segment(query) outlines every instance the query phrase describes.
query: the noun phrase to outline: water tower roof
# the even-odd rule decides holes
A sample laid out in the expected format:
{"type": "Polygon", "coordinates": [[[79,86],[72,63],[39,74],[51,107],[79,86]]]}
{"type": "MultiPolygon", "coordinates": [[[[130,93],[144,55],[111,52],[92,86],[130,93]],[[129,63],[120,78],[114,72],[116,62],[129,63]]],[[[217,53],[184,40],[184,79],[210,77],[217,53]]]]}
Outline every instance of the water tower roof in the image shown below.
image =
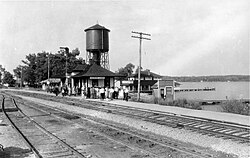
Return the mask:
{"type": "Polygon", "coordinates": [[[84,30],[85,32],[89,30],[104,30],[111,31],[109,29],[105,28],[105,27],[98,24],[97,24],[95,25],[94,25],[84,30]]]}

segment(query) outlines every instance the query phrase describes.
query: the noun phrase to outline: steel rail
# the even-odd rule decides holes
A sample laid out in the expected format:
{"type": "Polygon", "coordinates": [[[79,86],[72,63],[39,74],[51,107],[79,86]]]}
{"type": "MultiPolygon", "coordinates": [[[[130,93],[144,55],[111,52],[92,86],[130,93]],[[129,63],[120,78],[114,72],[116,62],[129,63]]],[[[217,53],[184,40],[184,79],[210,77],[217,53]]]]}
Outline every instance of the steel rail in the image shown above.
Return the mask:
{"type": "Polygon", "coordinates": [[[36,149],[31,143],[23,134],[14,123],[10,118],[5,110],[4,102],[5,98],[6,97],[3,97],[2,102],[2,110],[4,114],[8,121],[18,134],[20,136],[24,142],[35,155],[37,158],[42,158],[42,157],[36,149]]]}
{"type": "MultiPolygon", "coordinates": [[[[250,126],[233,123],[216,120],[189,116],[183,115],[177,115],[173,113],[157,111],[158,110],[150,110],[146,109],[120,105],[112,103],[106,103],[98,101],[86,101],[90,104],[86,105],[82,105],[80,101],[75,99],[69,98],[68,99],[68,100],[63,102],[71,104],[75,105],[73,106],[78,106],[90,109],[97,110],[110,113],[116,113],[122,115],[131,116],[135,117],[140,118],[143,120],[149,121],[163,125],[180,128],[185,128],[189,130],[199,132],[205,134],[212,134],[212,135],[231,139],[239,141],[247,142],[248,143],[250,142],[249,137],[243,137],[239,136],[233,132],[231,133],[221,132],[210,130],[211,127],[206,129],[189,125],[188,124],[192,122],[196,122],[204,125],[205,126],[211,126],[217,128],[223,128],[223,130],[227,130],[228,129],[238,131],[235,133],[243,132],[241,131],[246,132],[249,134],[250,128],[250,126]],[[142,112],[149,113],[153,115],[165,115],[164,117],[170,118],[170,122],[169,120],[165,121],[147,117],[143,117],[142,115],[136,115],[136,110],[138,112],[142,112]],[[135,111],[134,115],[128,113],[127,114],[125,110],[135,111]],[[100,105],[98,106],[93,106],[93,104],[96,105],[100,105]],[[111,106],[111,109],[107,109],[110,108],[111,106]],[[78,103],[79,105],[76,104],[78,103]]],[[[45,96],[47,96],[43,94],[39,94],[37,95],[45,96]]],[[[42,97],[44,99],[48,99],[43,97],[42,97]]],[[[61,101],[57,99],[59,102],[61,101]]],[[[246,135],[248,134],[243,134],[246,135]]]]}
{"type": "Polygon", "coordinates": [[[19,109],[20,113],[22,113],[22,115],[29,119],[32,123],[42,131],[51,137],[55,139],[61,143],[61,145],[62,145],[68,149],[73,153],[77,155],[78,157],[82,158],[86,158],[86,157],[76,150],[62,140],[56,136],[52,134],[52,133],[48,131],[43,127],[33,120],[28,116],[24,113],[22,111],[17,105],[15,100],[12,97],[12,100],[16,108],[19,109]]]}
{"type": "MultiPolygon", "coordinates": [[[[74,113],[74,115],[80,116],[83,119],[94,123],[97,124],[102,125],[100,126],[105,126],[112,129],[125,133],[132,136],[138,137],[138,138],[146,140],[156,144],[160,145],[164,147],[173,149],[185,154],[194,156],[202,158],[209,158],[212,156],[204,154],[202,155],[193,151],[191,151],[183,149],[183,147],[179,148],[172,145],[173,146],[166,144],[168,143],[163,143],[156,140],[151,139],[134,133],[120,129],[120,128],[110,125],[106,123],[96,121],[92,119],[87,118],[83,115],[74,113]]],[[[41,106],[42,106],[48,109],[54,109],[54,110],[69,114],[73,114],[72,113],[68,111],[64,111],[64,110],[53,107],[46,107],[42,105],[38,105],[41,106]]],[[[126,144],[123,145],[129,146],[128,147],[133,149],[134,148],[138,150],[141,150],[145,152],[149,152],[152,155],[158,156],[158,157],[160,156],[147,150],[142,149],[137,147],[132,147],[126,144]]],[[[42,111],[58,118],[59,116],[50,112],[40,109],[42,108],[33,107],[32,105],[32,108],[34,108],[40,111],[42,111]]],[[[62,119],[69,122],[74,122],[67,119],[63,118],[60,119],[62,119]]],[[[97,134],[102,135],[103,135],[102,133],[95,131],[97,134]]],[[[115,140],[116,142],[120,143],[122,143],[116,140],[115,140]]],[[[114,140],[109,136],[108,136],[110,139],[114,140]]],[[[107,135],[104,136],[107,137],[107,135]]],[[[30,105],[25,105],[28,106],[30,105]]]]}
{"type": "MultiPolygon", "coordinates": [[[[95,133],[110,139],[111,140],[119,144],[121,144],[126,146],[133,150],[135,149],[141,151],[145,152],[146,153],[150,153],[152,155],[156,156],[160,158],[158,154],[157,156],[156,154],[140,148],[128,145],[129,144],[125,144],[119,141],[115,140],[110,137],[107,137],[107,135],[103,135],[102,133],[95,131],[95,133]]],[[[52,116],[63,120],[71,123],[74,122],[67,119],[52,113],[51,111],[49,112],[43,109],[34,107],[34,106],[25,105],[25,106],[29,106],[29,107],[43,112],[52,116]]],[[[60,109],[49,107],[50,108],[46,107],[47,109],[51,109],[62,112],[66,114],[66,113],[68,114],[69,112],[64,111],[60,109]]],[[[93,122],[97,124],[101,124],[101,123],[85,118],[83,119],[93,122]]],[[[43,107],[45,107],[44,105],[43,107]]],[[[162,158],[164,158],[163,156],[162,158]]]]}
{"type": "MultiPolygon", "coordinates": [[[[243,137],[235,135],[225,133],[217,131],[208,130],[203,128],[192,126],[187,124],[188,121],[192,122],[195,121],[195,122],[203,124],[205,126],[213,126],[217,128],[225,128],[223,129],[230,128],[239,128],[240,131],[238,133],[243,131],[249,133],[250,132],[248,128],[247,129],[245,128],[243,129],[235,126],[224,124],[219,124],[215,122],[211,122],[206,120],[205,121],[201,118],[198,119],[188,118],[182,116],[176,115],[162,114],[160,115],[164,115],[161,117],[172,117],[170,118],[174,121],[168,122],[169,121],[160,120],[152,118],[138,114],[134,113],[126,113],[123,111],[124,109],[123,107],[119,107],[122,109],[112,109],[111,112],[113,113],[124,114],[122,115],[132,116],[143,119],[143,120],[152,122],[153,123],[157,123],[162,125],[166,125],[171,127],[184,128],[191,130],[194,130],[198,132],[202,132],[211,134],[223,137],[234,139],[249,143],[250,141],[249,137],[243,137]],[[176,118],[181,119],[181,120],[176,121],[176,118]]],[[[150,112],[150,111],[141,111],[135,108],[126,108],[129,110],[135,110],[139,112],[151,113],[150,112]]],[[[155,112],[156,111],[151,111],[153,112],[155,112]]]]}
{"type": "Polygon", "coordinates": [[[106,103],[98,101],[94,101],[86,100],[89,102],[95,104],[97,103],[100,104],[107,106],[107,105],[113,107],[117,107],[125,109],[130,109],[146,112],[161,114],[170,116],[181,117],[186,119],[187,118],[194,120],[198,120],[202,121],[213,122],[217,124],[227,125],[228,126],[232,127],[236,127],[238,126],[243,128],[248,129],[250,130],[250,125],[245,125],[237,123],[227,122],[228,121],[223,121],[212,119],[198,117],[185,115],[181,114],[177,114],[170,112],[164,112],[157,110],[152,110],[140,108],[127,106],[126,105],[122,105],[111,103],[106,103]]]}
{"type": "MultiPolygon", "coordinates": [[[[171,127],[181,128],[185,128],[189,130],[198,132],[202,133],[211,134],[215,136],[223,137],[245,142],[248,143],[250,142],[249,137],[243,137],[236,135],[231,135],[236,133],[232,132],[228,134],[225,132],[218,132],[221,131],[230,129],[233,130],[240,130],[237,133],[242,132],[250,132],[249,126],[246,125],[244,126],[240,124],[229,124],[229,122],[223,123],[223,121],[218,121],[210,119],[206,119],[197,117],[193,117],[182,115],[178,115],[171,113],[164,113],[154,110],[145,110],[145,109],[126,106],[123,106],[111,103],[107,103],[92,101],[88,101],[88,102],[96,105],[99,104],[99,106],[87,105],[81,105],[81,108],[82,107],[95,110],[99,110],[105,112],[122,115],[128,116],[132,116],[135,118],[139,118],[143,120],[152,122],[153,123],[157,123],[161,125],[165,125],[171,127]],[[149,113],[151,114],[162,115],[161,117],[171,117],[171,122],[169,121],[159,120],[145,116],[141,115],[140,116],[140,112],[149,113]],[[211,130],[206,129],[189,125],[187,124],[188,120],[191,124],[191,122],[195,122],[201,124],[202,122],[203,126],[212,126],[216,128],[224,128],[223,130],[215,131],[211,130]],[[129,110],[134,113],[129,113],[125,111],[125,108],[127,111],[129,110]],[[112,107],[111,108],[110,110],[108,106],[112,107]],[[139,114],[136,114],[137,111],[139,114]]],[[[65,101],[70,103],[72,103],[69,101],[65,101]]]]}
{"type": "Polygon", "coordinates": [[[207,119],[200,118],[198,117],[190,118],[190,116],[181,115],[177,115],[170,113],[166,114],[161,112],[156,111],[152,111],[143,109],[139,109],[135,108],[125,107],[108,103],[98,102],[98,103],[94,101],[88,101],[91,105],[82,105],[80,101],[76,101],[76,99],[74,99],[72,103],[69,98],[68,100],[63,102],[66,103],[72,104],[75,106],[83,107],[85,108],[103,111],[108,113],[112,113],[114,114],[116,113],[121,115],[134,116],[134,118],[140,118],[143,120],[151,121],[155,123],[158,123],[163,125],[167,125],[178,128],[184,128],[188,129],[192,131],[196,131],[202,133],[211,134],[216,137],[216,136],[233,139],[240,140],[245,142],[249,142],[249,137],[244,137],[242,140],[242,137],[224,133],[218,132],[211,130],[207,130],[213,127],[210,127],[206,129],[201,129],[200,127],[196,127],[189,125],[189,126],[184,124],[187,124],[187,119],[190,119],[190,122],[200,121],[200,123],[204,123],[203,126],[217,126],[214,128],[222,128],[226,129],[228,127],[233,128],[237,128],[242,129],[248,132],[249,132],[249,126],[246,126],[246,128],[242,127],[236,127],[241,124],[236,124],[230,125],[230,123],[226,122],[226,124],[224,124],[225,122],[207,119]],[[169,122],[161,120],[153,119],[152,119],[148,117],[144,117],[141,115],[136,115],[137,112],[146,112],[156,116],[157,115],[166,115],[166,117],[170,116],[174,118],[179,118],[185,120],[183,122],[175,123],[173,124],[173,122],[172,121],[170,125],[169,122]],[[122,112],[125,109],[133,111],[135,111],[134,114],[130,114],[122,112]],[[96,104],[95,105],[99,104],[99,106],[93,106],[92,104],[96,104]],[[110,106],[111,108],[107,107],[110,106]],[[118,108],[119,110],[116,109],[118,108]]]}

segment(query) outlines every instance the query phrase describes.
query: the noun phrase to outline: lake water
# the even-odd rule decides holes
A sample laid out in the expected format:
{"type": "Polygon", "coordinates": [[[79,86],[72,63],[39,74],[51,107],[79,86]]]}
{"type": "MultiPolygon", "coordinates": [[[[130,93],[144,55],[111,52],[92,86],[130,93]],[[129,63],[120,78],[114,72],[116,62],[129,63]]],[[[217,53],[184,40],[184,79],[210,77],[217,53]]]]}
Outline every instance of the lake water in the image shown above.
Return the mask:
{"type": "Polygon", "coordinates": [[[249,91],[250,87],[250,82],[179,82],[181,83],[180,87],[181,89],[190,88],[202,88],[202,89],[206,87],[213,88],[214,86],[215,90],[216,91],[200,91],[180,92],[176,92],[175,94],[175,98],[178,99],[184,98],[188,99],[192,99],[211,100],[217,100],[236,99],[250,99],[249,91]]]}

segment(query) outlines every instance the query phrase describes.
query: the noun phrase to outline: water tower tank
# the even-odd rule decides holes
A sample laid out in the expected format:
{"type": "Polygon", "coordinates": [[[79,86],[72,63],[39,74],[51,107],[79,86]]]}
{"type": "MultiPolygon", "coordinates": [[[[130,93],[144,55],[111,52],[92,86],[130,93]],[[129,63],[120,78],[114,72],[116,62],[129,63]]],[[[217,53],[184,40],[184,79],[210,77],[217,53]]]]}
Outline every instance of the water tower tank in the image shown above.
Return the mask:
{"type": "Polygon", "coordinates": [[[108,52],[109,50],[109,34],[110,30],[98,24],[97,24],[93,26],[84,30],[86,33],[86,50],[90,52],[96,52],[94,51],[103,52],[108,52]]]}

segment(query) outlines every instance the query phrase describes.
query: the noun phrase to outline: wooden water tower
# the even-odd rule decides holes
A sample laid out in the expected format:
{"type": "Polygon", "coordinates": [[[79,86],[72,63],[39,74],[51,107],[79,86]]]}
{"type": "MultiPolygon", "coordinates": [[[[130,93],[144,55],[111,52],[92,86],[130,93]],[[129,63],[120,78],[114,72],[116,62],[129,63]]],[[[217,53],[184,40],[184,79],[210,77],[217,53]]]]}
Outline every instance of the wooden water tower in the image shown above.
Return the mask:
{"type": "Polygon", "coordinates": [[[87,50],[86,56],[86,60],[88,63],[89,64],[96,63],[96,64],[101,66],[104,68],[109,70],[109,34],[110,30],[98,24],[95,25],[84,30],[86,33],[86,52],[87,50]]]}

